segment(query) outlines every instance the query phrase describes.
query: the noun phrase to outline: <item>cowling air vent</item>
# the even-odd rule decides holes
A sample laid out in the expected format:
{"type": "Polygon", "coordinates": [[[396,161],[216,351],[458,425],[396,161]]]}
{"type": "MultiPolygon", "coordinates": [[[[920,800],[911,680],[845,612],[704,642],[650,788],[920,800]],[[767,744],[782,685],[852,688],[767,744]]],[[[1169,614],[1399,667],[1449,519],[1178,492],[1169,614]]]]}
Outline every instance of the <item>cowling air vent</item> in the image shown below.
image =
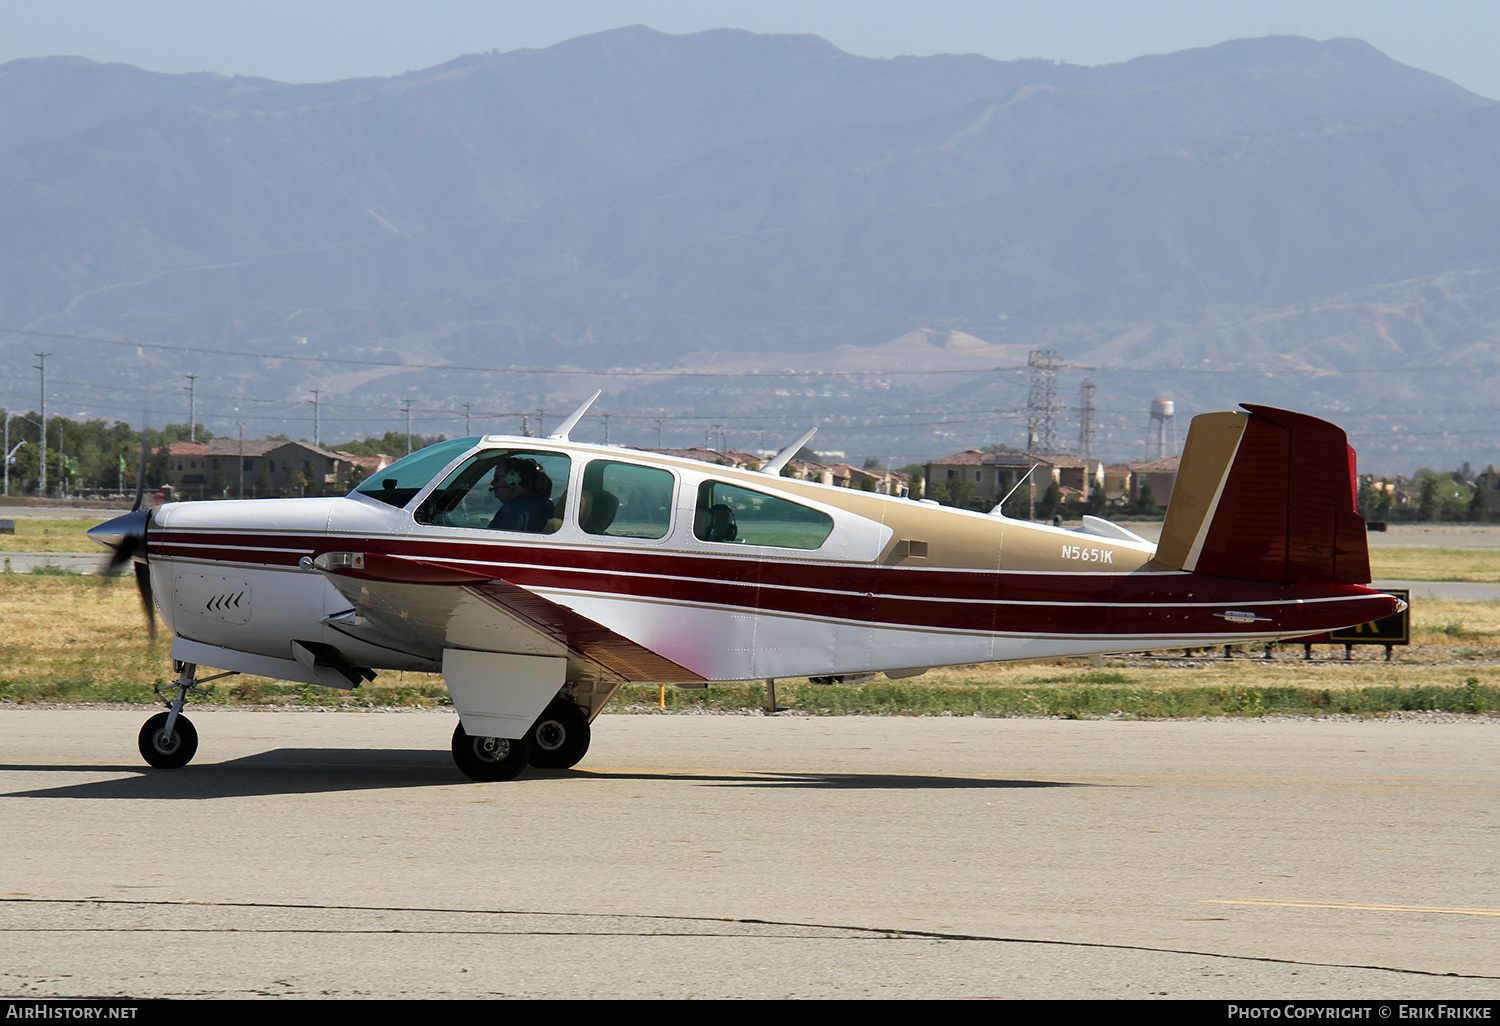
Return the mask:
{"type": "Polygon", "coordinates": [[[175,583],[176,604],[179,610],[237,624],[249,623],[251,613],[251,588],[248,580],[232,577],[185,573],[177,575],[175,583]]]}

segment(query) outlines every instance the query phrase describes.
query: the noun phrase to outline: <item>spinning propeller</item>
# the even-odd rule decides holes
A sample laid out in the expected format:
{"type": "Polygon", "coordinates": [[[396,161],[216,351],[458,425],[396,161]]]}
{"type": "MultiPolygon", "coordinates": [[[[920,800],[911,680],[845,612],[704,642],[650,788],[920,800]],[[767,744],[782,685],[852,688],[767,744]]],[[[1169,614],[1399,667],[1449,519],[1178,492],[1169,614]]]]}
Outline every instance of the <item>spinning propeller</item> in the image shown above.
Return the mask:
{"type": "Polygon", "coordinates": [[[151,510],[143,508],[146,473],[147,445],[143,436],[138,471],[136,492],[131,511],[90,529],[87,533],[89,537],[113,550],[107,560],[103,572],[105,579],[117,575],[127,563],[133,563],[137,587],[151,640],[155,641],[156,629],[152,589],[147,560],[147,533],[152,522],[151,510]]]}

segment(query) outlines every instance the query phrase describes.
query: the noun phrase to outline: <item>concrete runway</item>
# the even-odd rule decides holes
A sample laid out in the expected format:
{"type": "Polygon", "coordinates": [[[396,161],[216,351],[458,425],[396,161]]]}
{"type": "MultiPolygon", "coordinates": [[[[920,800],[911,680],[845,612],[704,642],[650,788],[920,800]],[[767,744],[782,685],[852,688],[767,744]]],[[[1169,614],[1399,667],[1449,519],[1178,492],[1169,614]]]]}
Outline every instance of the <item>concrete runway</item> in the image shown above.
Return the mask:
{"type": "Polygon", "coordinates": [[[1500,998],[1500,722],[1283,721],[1135,722],[913,718],[608,715],[597,722],[593,750],[576,771],[527,774],[513,783],[469,784],[447,754],[452,714],[196,710],[200,756],[183,771],[149,771],[135,753],[135,732],[150,710],[0,708],[1,993],[7,996],[653,997],[1500,998]]]}

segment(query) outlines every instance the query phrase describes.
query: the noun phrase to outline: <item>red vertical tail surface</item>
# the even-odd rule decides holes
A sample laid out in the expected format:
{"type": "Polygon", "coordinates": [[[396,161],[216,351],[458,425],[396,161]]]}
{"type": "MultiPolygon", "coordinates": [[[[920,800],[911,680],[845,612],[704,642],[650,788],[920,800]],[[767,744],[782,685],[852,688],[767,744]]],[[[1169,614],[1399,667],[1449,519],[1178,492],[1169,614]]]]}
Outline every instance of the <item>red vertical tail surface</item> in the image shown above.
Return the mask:
{"type": "Polygon", "coordinates": [[[1364,520],[1355,511],[1355,457],[1344,432],[1333,424],[1303,414],[1246,404],[1246,413],[1217,413],[1193,418],[1157,554],[1158,564],[1200,573],[1251,580],[1315,584],[1365,584],[1370,578],[1364,520]]]}

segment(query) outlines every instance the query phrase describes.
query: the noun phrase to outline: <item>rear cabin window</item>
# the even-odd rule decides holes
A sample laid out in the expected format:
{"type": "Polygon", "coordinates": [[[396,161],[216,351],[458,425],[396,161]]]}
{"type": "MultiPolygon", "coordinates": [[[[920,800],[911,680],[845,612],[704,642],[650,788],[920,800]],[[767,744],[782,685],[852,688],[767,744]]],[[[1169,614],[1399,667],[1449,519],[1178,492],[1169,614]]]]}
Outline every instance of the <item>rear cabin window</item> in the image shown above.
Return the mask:
{"type": "Polygon", "coordinates": [[[413,516],[418,523],[442,526],[547,534],[560,528],[571,461],[566,455],[542,451],[511,449],[491,449],[475,454],[454,470],[443,483],[424,500],[413,516]]]}
{"type": "Polygon", "coordinates": [[[699,487],[694,519],[694,536],[703,541],[734,543],[810,550],[819,548],[831,533],[834,525],[832,518],[824,513],[792,501],[717,481],[706,481],[699,487]]]}
{"type": "Polygon", "coordinates": [[[367,496],[402,509],[439,473],[451,462],[478,442],[478,438],[464,438],[440,442],[417,451],[376,472],[355,489],[355,493],[367,496]]]}
{"type": "Polygon", "coordinates": [[[593,460],[585,467],[579,504],[579,524],[586,533],[599,536],[650,539],[664,538],[670,529],[676,479],[670,472],[662,469],[608,460],[593,460]]]}

